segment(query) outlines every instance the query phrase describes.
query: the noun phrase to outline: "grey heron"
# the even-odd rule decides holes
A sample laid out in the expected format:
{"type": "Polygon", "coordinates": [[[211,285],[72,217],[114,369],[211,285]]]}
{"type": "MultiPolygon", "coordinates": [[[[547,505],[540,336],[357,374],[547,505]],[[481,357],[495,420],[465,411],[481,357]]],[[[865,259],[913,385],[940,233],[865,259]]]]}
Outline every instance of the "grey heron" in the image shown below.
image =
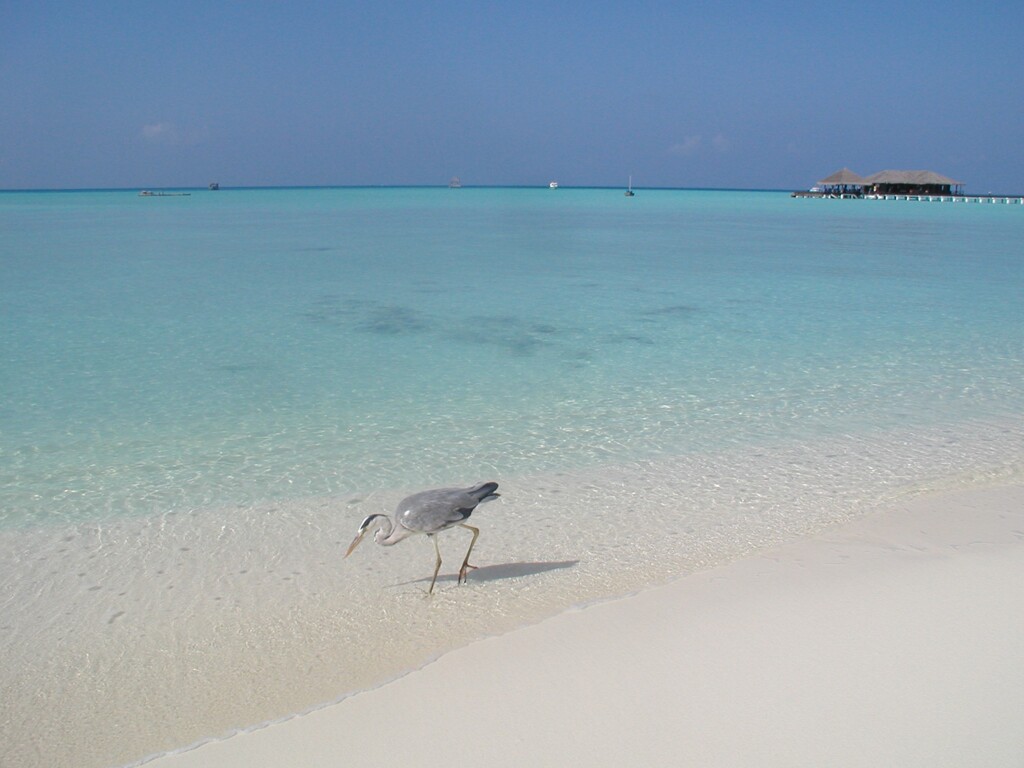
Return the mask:
{"type": "Polygon", "coordinates": [[[371,529],[375,528],[374,541],[383,546],[391,546],[412,535],[425,534],[435,543],[436,563],[428,594],[432,593],[442,561],[436,537],[437,533],[456,526],[465,528],[472,532],[472,538],[458,576],[459,583],[466,581],[468,569],[476,567],[469,564],[469,557],[479,534],[479,529],[464,523],[479,504],[499,498],[496,482],[486,482],[470,488],[445,488],[428,490],[411,495],[400,502],[396,510],[394,522],[388,515],[371,514],[363,520],[344,557],[348,557],[371,529]]]}

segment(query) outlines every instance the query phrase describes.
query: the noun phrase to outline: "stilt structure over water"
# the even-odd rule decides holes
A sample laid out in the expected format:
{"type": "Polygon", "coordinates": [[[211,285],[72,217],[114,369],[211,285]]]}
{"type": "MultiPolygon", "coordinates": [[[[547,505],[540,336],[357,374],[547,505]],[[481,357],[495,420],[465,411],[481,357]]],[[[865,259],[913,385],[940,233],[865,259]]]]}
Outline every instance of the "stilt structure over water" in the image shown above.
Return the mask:
{"type": "Polygon", "coordinates": [[[963,183],[931,171],[898,171],[886,170],[874,174],[864,179],[863,191],[865,195],[885,195],[889,194],[902,195],[932,195],[947,196],[960,194],[963,183]]]}
{"type": "Polygon", "coordinates": [[[846,167],[820,181],[808,191],[799,191],[792,193],[791,197],[920,201],[935,202],[958,202],[1024,204],[1024,196],[1014,195],[967,195],[962,192],[963,183],[932,171],[903,171],[885,170],[863,178],[846,167]]]}

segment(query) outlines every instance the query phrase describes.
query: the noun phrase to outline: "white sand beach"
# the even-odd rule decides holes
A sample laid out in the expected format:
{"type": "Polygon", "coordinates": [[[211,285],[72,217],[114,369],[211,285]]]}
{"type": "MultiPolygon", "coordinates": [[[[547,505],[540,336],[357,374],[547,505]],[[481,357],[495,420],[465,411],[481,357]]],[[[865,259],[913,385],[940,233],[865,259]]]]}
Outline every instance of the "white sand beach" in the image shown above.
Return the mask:
{"type": "Polygon", "coordinates": [[[778,766],[1018,766],[1024,763],[1024,735],[1019,728],[1024,695],[1024,485],[920,496],[844,526],[628,597],[566,612],[550,620],[461,648],[400,679],[306,715],[148,762],[149,768],[253,768],[397,765],[778,766]]]}

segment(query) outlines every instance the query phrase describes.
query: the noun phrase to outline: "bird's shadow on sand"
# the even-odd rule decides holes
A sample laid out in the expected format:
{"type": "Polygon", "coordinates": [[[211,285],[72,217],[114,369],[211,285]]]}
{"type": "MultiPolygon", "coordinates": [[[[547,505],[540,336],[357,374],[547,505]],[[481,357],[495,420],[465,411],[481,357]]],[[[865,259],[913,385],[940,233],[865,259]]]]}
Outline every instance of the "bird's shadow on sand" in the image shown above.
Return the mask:
{"type": "MultiPolygon", "coordinates": [[[[568,560],[570,561],[528,562],[509,563],[478,567],[469,571],[468,580],[472,582],[487,582],[536,575],[551,571],[575,567],[580,560],[568,560]]],[[[443,575],[439,574],[437,578],[437,583],[448,582],[456,582],[458,578],[457,573],[443,575]]],[[[430,583],[430,577],[426,577],[393,585],[399,587],[419,583],[430,583]]]]}

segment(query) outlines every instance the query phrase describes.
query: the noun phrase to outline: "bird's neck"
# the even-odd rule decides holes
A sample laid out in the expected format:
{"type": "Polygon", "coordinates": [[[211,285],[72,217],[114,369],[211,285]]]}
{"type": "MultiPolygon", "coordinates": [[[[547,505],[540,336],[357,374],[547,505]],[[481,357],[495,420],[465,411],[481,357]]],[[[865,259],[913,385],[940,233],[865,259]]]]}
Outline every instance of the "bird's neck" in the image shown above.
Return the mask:
{"type": "Polygon", "coordinates": [[[379,515],[379,527],[374,535],[374,539],[377,544],[384,546],[391,546],[401,539],[398,537],[392,537],[395,527],[391,519],[385,515],[379,515]]]}

